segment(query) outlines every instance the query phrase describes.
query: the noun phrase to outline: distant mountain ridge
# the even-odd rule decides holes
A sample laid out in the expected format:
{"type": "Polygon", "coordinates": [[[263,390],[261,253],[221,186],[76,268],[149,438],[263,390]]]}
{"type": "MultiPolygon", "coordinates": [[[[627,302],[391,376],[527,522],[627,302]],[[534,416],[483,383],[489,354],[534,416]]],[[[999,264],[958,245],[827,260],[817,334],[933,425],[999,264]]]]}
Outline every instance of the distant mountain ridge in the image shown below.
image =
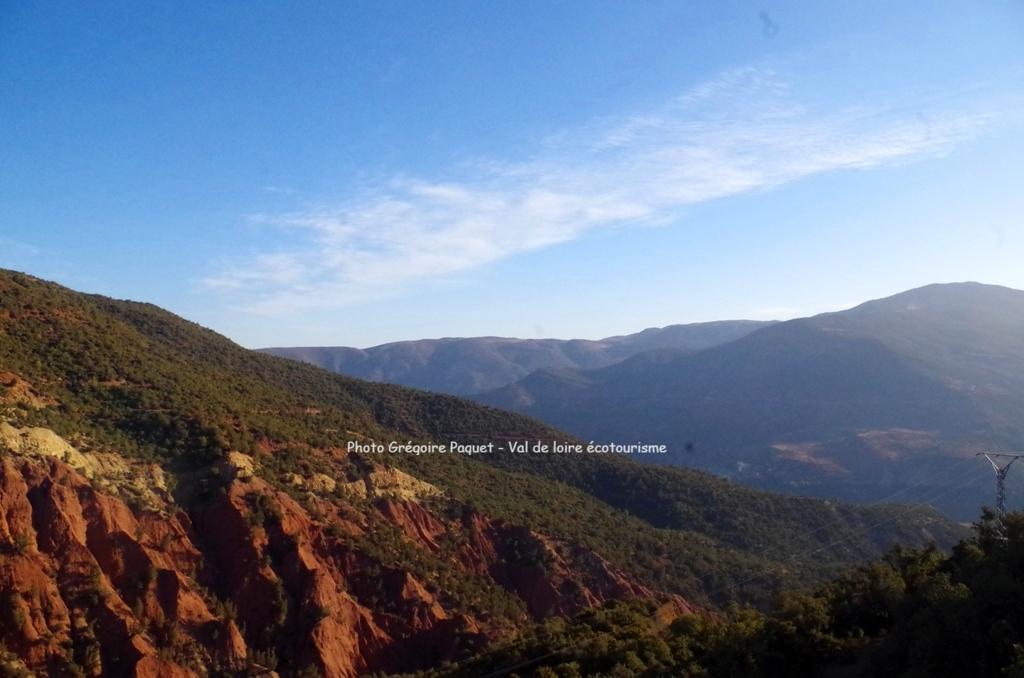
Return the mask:
{"type": "Polygon", "coordinates": [[[459,659],[543,621],[623,598],[651,599],[676,616],[735,601],[764,603],[782,584],[815,582],[845,565],[876,557],[894,544],[954,543],[961,528],[924,506],[854,506],[756,491],[693,470],[657,468],[615,455],[376,455],[348,451],[348,441],[570,440],[567,436],[538,422],[455,397],[348,378],[305,364],[245,350],[224,337],[149,304],[83,294],[16,272],[0,270],[0,667],[5,675],[181,677],[208,675],[314,675],[336,678],[415,671],[459,659]]]}
{"type": "Polygon", "coordinates": [[[610,365],[647,350],[670,349],[691,353],[732,341],[772,323],[746,320],[736,320],[676,325],[646,329],[638,333],[595,340],[526,339],[499,337],[447,338],[395,342],[364,349],[345,347],[280,347],[260,349],[266,353],[310,363],[337,373],[378,382],[385,382],[456,395],[469,395],[489,391],[512,383],[539,369],[594,369],[610,365]]]}
{"type": "MultiPolygon", "coordinates": [[[[789,321],[761,328],[733,342],[688,355],[672,351],[646,352],[599,370],[540,370],[514,384],[475,397],[481,402],[525,413],[583,437],[622,442],[640,440],[669,444],[672,462],[706,469],[755,485],[840,497],[848,500],[875,501],[900,490],[942,489],[944,469],[988,446],[1013,450],[1024,445],[1024,291],[976,283],[931,285],[860,305],[849,310],[789,321]]],[[[990,471],[981,465],[967,469],[975,481],[968,489],[936,501],[954,515],[973,516],[980,502],[991,502],[990,471]]]]}

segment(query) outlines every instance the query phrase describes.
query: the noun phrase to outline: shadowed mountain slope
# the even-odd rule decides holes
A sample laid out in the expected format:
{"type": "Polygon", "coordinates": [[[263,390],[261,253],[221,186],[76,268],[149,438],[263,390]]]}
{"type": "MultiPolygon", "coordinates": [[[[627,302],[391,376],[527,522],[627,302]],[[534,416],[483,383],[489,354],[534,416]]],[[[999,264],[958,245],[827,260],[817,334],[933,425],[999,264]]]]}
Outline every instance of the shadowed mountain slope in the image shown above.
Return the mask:
{"type": "Polygon", "coordinates": [[[780,323],[758,330],[733,342],[687,356],[673,351],[650,351],[603,369],[587,371],[539,371],[508,387],[478,397],[479,401],[523,412],[583,437],[614,441],[666,442],[671,448],[670,462],[703,468],[764,487],[832,495],[849,500],[874,501],[900,491],[906,500],[951,490],[935,500],[938,505],[965,519],[976,514],[978,505],[990,499],[991,472],[983,464],[963,465],[962,459],[988,447],[1015,451],[1024,441],[1024,308],[1024,291],[972,283],[929,286],[864,304],[850,310],[780,323]],[[963,479],[963,471],[974,481],[963,491],[948,486],[963,479]]]}
{"type": "Polygon", "coordinates": [[[464,395],[491,390],[511,383],[538,369],[589,369],[607,366],[643,351],[664,348],[693,352],[731,341],[769,323],[739,320],[680,325],[647,329],[638,333],[595,340],[520,339],[496,337],[450,338],[397,342],[364,349],[344,347],[288,347],[261,349],[268,353],[313,364],[337,373],[373,381],[399,384],[439,392],[464,395]]]}
{"type": "Polygon", "coordinates": [[[642,466],[628,459],[593,456],[359,454],[346,452],[346,442],[569,440],[566,435],[528,418],[451,397],[341,377],[318,368],[243,349],[219,335],[150,305],[86,295],[21,274],[0,271],[0,576],[2,657],[49,675],[193,676],[210,670],[256,676],[275,666],[289,675],[353,676],[375,671],[408,671],[463,657],[532,623],[619,599],[651,599],[682,614],[739,600],[762,603],[782,585],[810,583],[847,564],[877,555],[894,542],[950,544],[962,531],[932,511],[912,506],[855,507],[748,490],[698,472],[642,466]]]}

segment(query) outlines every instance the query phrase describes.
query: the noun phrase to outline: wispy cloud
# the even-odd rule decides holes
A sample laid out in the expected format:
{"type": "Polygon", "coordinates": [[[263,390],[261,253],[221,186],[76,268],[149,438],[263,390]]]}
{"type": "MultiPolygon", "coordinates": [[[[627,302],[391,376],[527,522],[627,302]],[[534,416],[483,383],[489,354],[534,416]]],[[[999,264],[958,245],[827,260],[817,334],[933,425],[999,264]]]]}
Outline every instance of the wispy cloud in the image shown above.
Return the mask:
{"type": "Polygon", "coordinates": [[[226,262],[203,282],[252,312],[271,313],[314,307],[337,307],[400,293],[419,281],[440,279],[522,253],[577,239],[596,229],[672,222],[686,206],[784,184],[827,171],[876,167],[944,153],[977,133],[987,119],[983,114],[951,110],[925,118],[905,110],[860,107],[824,110],[801,105],[787,90],[786,83],[768,71],[751,68],[730,71],[681,95],[660,108],[617,120],[605,120],[557,135],[526,161],[476,163],[471,178],[445,179],[398,176],[332,204],[290,213],[252,217],[264,227],[283,229],[294,245],[226,262]]]}

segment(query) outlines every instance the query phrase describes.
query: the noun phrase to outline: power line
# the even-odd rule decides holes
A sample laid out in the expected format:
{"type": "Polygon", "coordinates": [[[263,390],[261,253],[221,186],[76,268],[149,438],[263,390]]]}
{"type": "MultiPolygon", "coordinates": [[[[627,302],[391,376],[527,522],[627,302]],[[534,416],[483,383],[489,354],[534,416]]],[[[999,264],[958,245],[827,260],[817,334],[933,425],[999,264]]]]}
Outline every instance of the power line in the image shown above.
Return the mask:
{"type": "Polygon", "coordinates": [[[975,455],[979,457],[985,457],[991,464],[996,476],[996,502],[997,512],[1001,522],[1006,515],[1006,495],[1005,482],[1010,468],[1017,459],[1024,457],[1024,454],[993,453],[989,452],[982,452],[975,455]],[[1003,463],[1000,460],[1008,460],[1003,463]]]}

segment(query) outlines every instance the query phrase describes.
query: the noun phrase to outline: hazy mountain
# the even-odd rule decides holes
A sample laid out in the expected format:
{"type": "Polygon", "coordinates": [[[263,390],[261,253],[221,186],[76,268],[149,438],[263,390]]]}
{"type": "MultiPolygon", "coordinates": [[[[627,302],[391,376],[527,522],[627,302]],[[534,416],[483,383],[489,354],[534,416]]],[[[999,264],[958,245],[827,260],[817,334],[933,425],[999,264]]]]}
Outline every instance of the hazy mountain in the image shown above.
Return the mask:
{"type": "Polygon", "coordinates": [[[593,456],[356,454],[345,443],[571,439],[535,421],[452,397],[350,379],[301,363],[257,353],[153,306],[82,294],[24,275],[0,270],[0,662],[8,674],[30,669],[38,675],[263,675],[276,666],[290,675],[356,676],[379,671],[410,671],[464,658],[545,619],[623,598],[652,601],[668,620],[734,601],[764,602],[784,583],[805,584],[899,543],[952,542],[962,530],[923,506],[858,507],[749,490],[700,472],[644,466],[627,459],[593,456]]]}
{"type": "Polygon", "coordinates": [[[638,333],[595,340],[521,339],[496,337],[450,338],[396,342],[365,349],[342,347],[286,347],[261,349],[268,353],[313,364],[337,373],[373,381],[399,384],[438,392],[465,395],[491,390],[514,382],[538,369],[589,369],[607,366],[646,350],[669,348],[691,353],[734,340],[771,323],[740,320],[678,325],[647,329],[638,333]]]}
{"type": "Polygon", "coordinates": [[[734,342],[689,355],[669,350],[646,352],[601,370],[541,370],[510,386],[479,396],[480,401],[529,414],[584,437],[623,442],[641,440],[669,443],[672,453],[667,461],[704,468],[767,487],[793,489],[857,500],[875,500],[902,490],[901,498],[926,498],[947,489],[935,502],[965,519],[976,514],[978,503],[991,501],[991,473],[985,463],[968,464],[961,460],[984,449],[1014,450],[1024,447],[1024,296],[1024,292],[996,286],[966,283],[923,287],[846,310],[764,327],[734,342]],[[967,488],[959,491],[948,484],[973,479],[967,488]]]}

